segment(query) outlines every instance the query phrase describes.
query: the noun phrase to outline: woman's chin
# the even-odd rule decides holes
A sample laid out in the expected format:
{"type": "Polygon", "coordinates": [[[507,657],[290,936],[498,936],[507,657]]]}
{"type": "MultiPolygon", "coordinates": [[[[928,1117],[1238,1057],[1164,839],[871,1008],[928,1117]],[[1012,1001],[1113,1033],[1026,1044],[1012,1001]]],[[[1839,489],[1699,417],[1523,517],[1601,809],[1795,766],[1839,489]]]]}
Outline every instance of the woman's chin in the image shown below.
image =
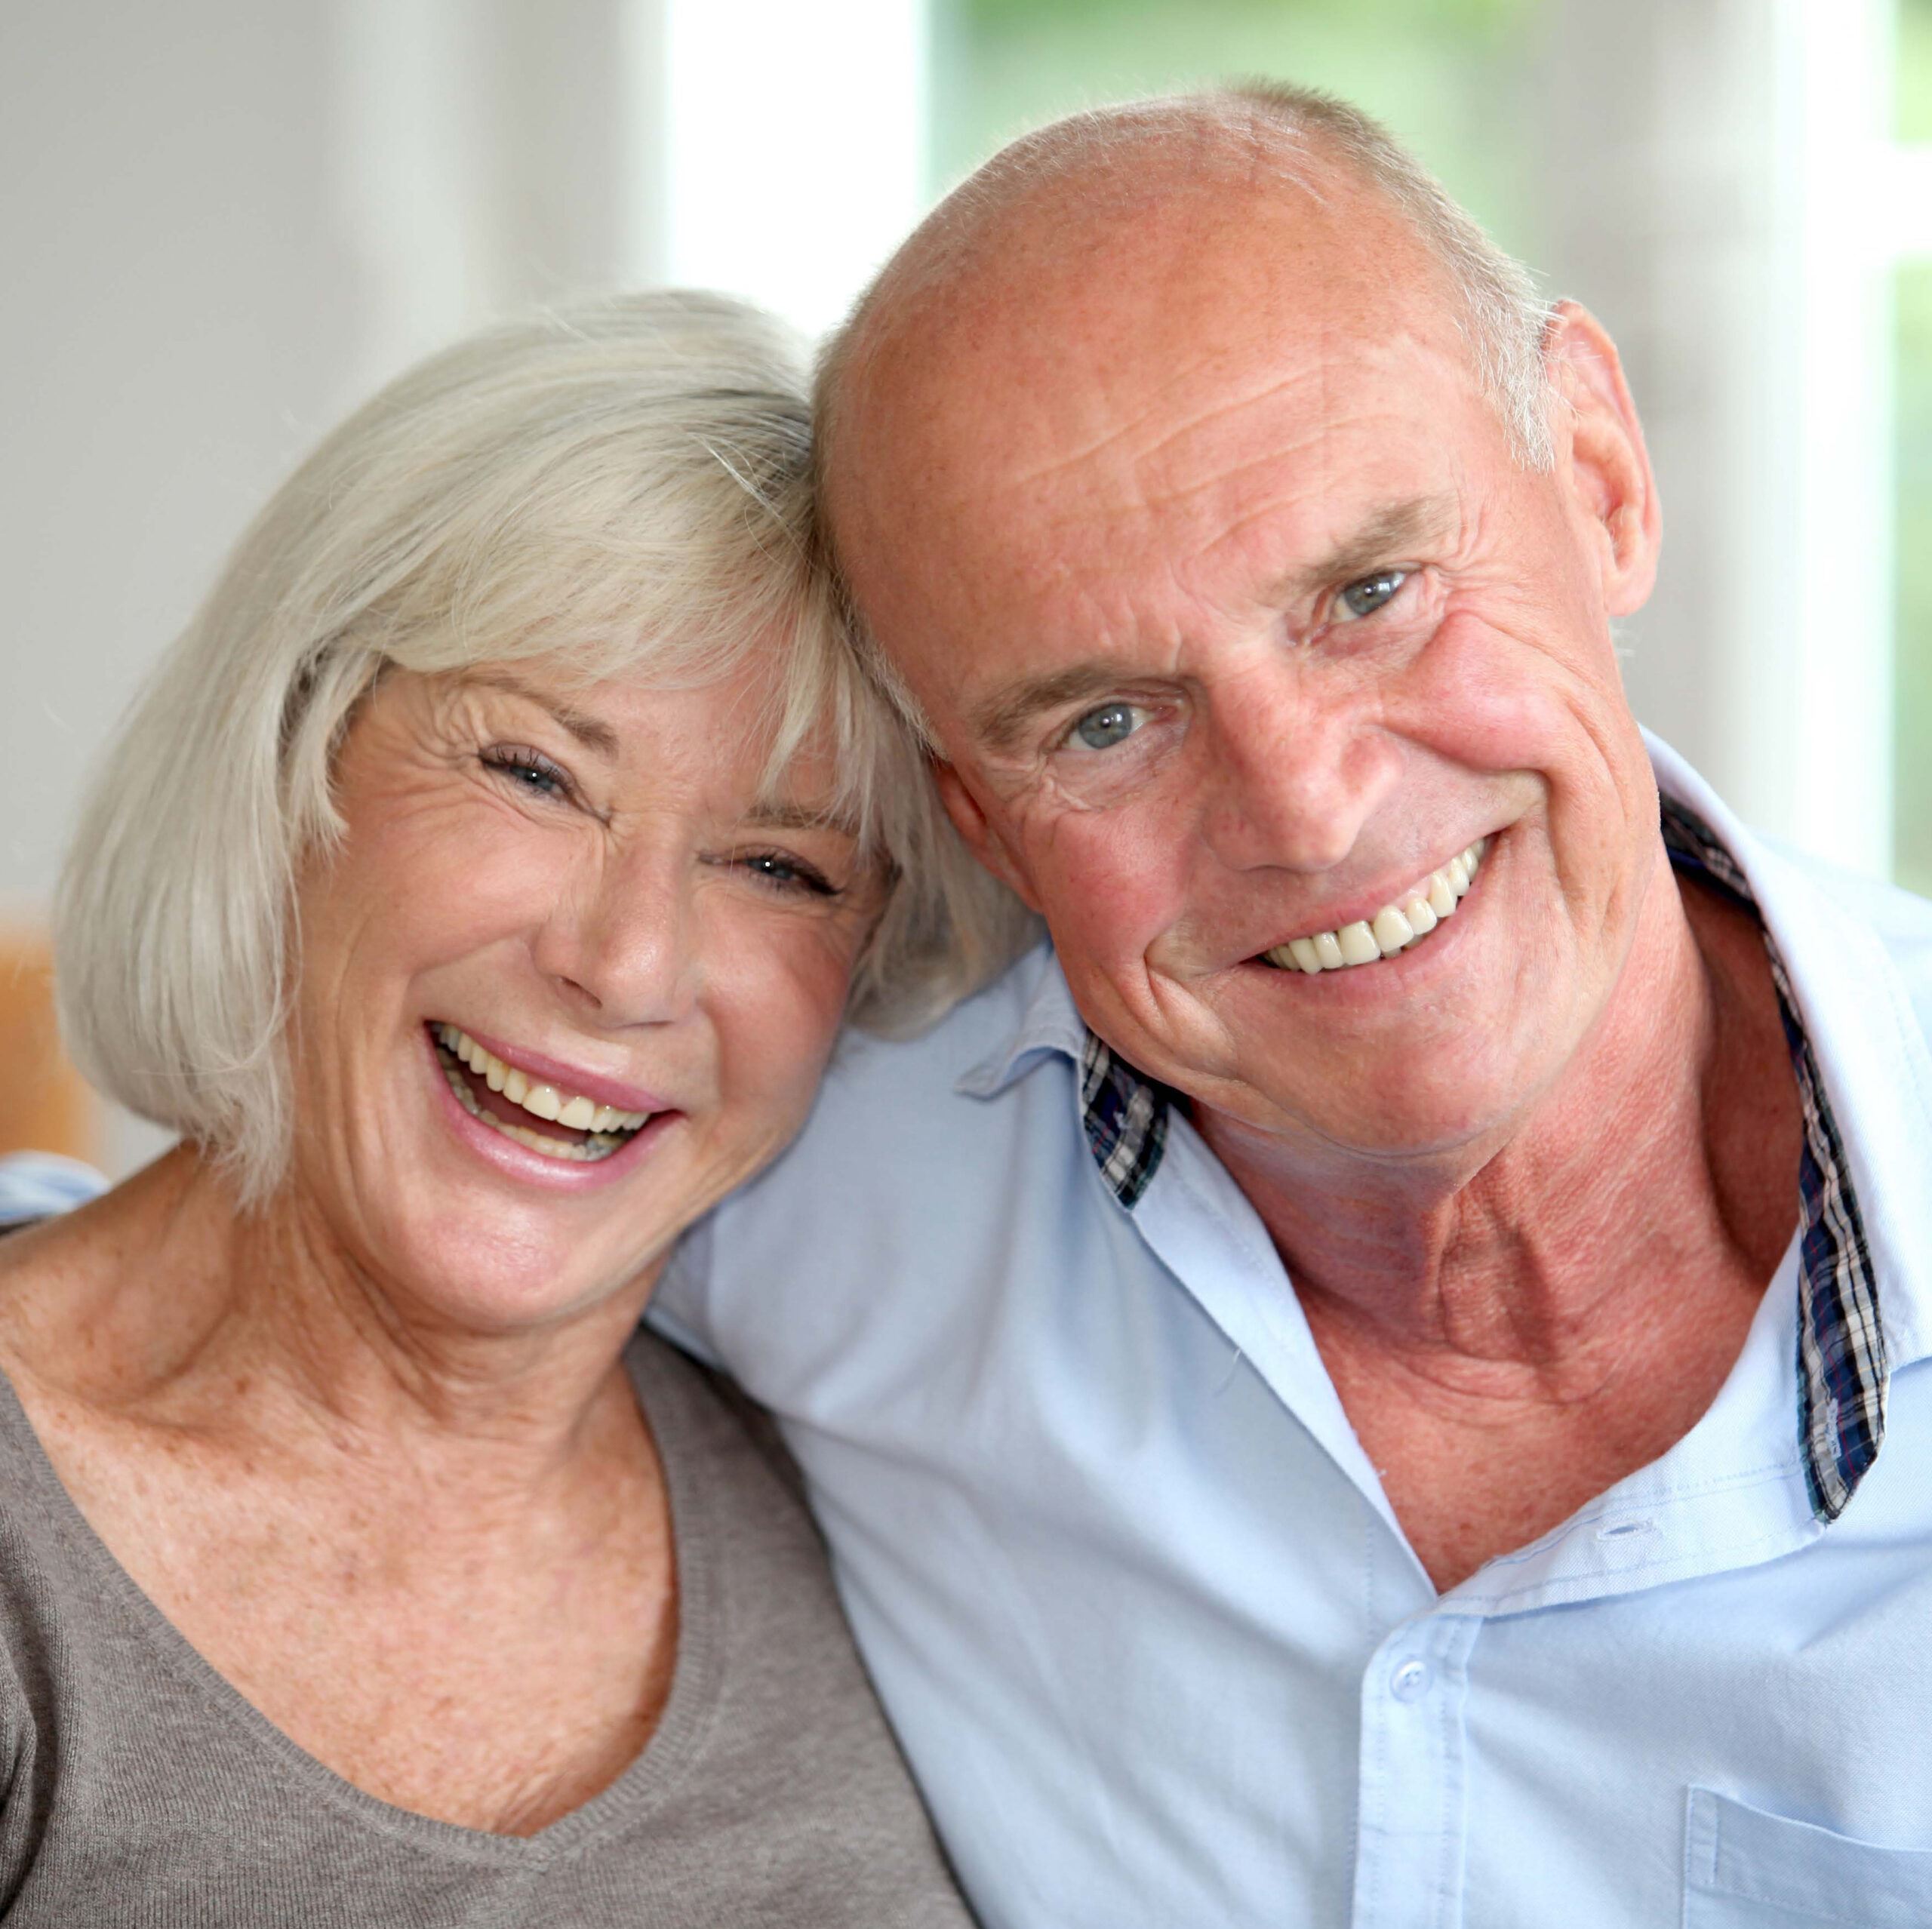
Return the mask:
{"type": "Polygon", "coordinates": [[[459,1328],[499,1334],[541,1328],[583,1315],[622,1296],[640,1299],[662,1248],[638,1253],[634,1227],[623,1252],[599,1253],[595,1240],[569,1237],[563,1228],[531,1223],[532,1214],[455,1214],[447,1209],[403,1229],[370,1257],[395,1296],[459,1328]]]}

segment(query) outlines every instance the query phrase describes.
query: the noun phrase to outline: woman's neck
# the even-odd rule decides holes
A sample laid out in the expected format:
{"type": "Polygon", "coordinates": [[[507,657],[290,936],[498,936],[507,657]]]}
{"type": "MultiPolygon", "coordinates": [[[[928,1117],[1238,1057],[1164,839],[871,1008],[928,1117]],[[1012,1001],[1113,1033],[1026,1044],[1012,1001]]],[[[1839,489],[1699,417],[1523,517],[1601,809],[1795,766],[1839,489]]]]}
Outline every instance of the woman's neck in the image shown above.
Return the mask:
{"type": "Polygon", "coordinates": [[[355,1457],[396,1456],[423,1474],[437,1468],[460,1486],[540,1488],[594,1446],[629,1395],[617,1361],[655,1283],[656,1266],[595,1305],[526,1328],[467,1328],[362,1263],[312,1205],[291,1186],[254,1212],[240,1213],[225,1174],[191,1149],[180,1147],[92,1205],[0,1247],[0,1356],[60,1396],[195,1429],[323,1443],[355,1457]]]}

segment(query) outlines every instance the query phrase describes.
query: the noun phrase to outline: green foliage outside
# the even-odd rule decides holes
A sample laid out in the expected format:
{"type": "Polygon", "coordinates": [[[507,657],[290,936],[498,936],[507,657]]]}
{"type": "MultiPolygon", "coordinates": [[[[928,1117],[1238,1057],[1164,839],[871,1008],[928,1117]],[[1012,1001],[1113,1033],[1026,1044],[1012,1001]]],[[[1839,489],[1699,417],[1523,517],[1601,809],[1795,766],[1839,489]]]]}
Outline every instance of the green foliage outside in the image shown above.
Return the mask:
{"type": "Polygon", "coordinates": [[[1897,0],[1896,57],[1896,138],[1905,142],[1932,142],[1932,0],[1897,0]]]}
{"type": "Polygon", "coordinates": [[[1125,97],[1205,83],[1256,78],[1290,81],[1337,91],[1383,118],[1508,247],[1534,261],[1538,251],[1533,175],[1521,131],[1534,122],[1522,96],[1526,39],[1540,11],[1540,0],[935,0],[934,189],[943,189],[1017,134],[1066,112],[1125,97]]]}

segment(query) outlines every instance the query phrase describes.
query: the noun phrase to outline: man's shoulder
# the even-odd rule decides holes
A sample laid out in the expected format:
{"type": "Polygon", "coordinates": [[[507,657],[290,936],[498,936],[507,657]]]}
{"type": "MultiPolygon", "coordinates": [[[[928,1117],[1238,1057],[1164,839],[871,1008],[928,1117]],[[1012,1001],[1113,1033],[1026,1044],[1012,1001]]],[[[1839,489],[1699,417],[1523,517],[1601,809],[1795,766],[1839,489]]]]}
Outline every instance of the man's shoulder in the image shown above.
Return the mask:
{"type": "Polygon", "coordinates": [[[821,1336],[842,1352],[894,1349],[893,1330],[909,1321],[929,1331],[942,1304],[968,1297],[1009,1251],[1016,1226],[1078,1211],[1075,1180],[1088,1155],[1078,1119],[1076,1053],[1084,1034],[1051,952],[1043,946],[922,1035],[898,1041],[854,1035],[841,1041],[804,1129],[786,1150],[687,1235],[660,1284],[651,1316],[661,1331],[707,1359],[721,1360],[768,1401],[777,1396],[768,1371],[821,1336]]]}
{"type": "Polygon", "coordinates": [[[1063,1049],[1081,1029],[1051,947],[1044,943],[1020,958],[999,977],[918,1035],[892,1038],[848,1029],[840,1038],[804,1128],[786,1149],[721,1207],[713,1219],[766,1223],[803,1210],[822,1231],[843,1208],[875,1214],[909,1203],[913,1195],[960,1192],[980,1180],[1012,1134],[1011,1114],[1039,1100],[1037,1060],[1054,1055],[1054,1044],[1029,1045],[1044,1032],[1063,1049]]]}
{"type": "Polygon", "coordinates": [[[801,1143],[824,1136],[826,1120],[857,1109],[869,1115],[916,1114],[954,1099],[989,1096],[998,1071],[1011,1051],[1024,1050],[1026,1038],[1043,1029],[1041,1008],[1064,1008],[1060,1024],[1046,1020],[1044,1029],[1057,1033],[1076,1023],[1051,944],[1041,941],[989,984],[927,1029],[909,1037],[881,1036],[849,1029],[841,1038],[801,1143]]]}

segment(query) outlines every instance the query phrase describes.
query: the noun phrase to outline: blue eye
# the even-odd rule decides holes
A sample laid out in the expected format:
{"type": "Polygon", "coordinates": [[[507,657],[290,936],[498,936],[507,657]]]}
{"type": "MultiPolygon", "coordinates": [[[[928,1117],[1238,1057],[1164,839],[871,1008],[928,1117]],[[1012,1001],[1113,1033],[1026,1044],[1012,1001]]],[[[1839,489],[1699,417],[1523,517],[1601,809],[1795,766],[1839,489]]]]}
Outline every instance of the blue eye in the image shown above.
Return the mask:
{"type": "Polygon", "coordinates": [[[841,894],[819,870],[795,856],[777,851],[761,851],[746,854],[741,860],[749,873],[778,891],[802,893],[815,897],[835,897],[841,894]]]}
{"type": "Polygon", "coordinates": [[[1074,725],[1072,734],[1087,747],[1098,750],[1113,747],[1131,736],[1143,721],[1143,714],[1134,706],[1121,701],[1103,706],[1082,715],[1074,725]]]}
{"type": "Polygon", "coordinates": [[[522,746],[495,746],[483,752],[481,760],[486,766],[504,777],[512,785],[539,795],[561,799],[570,798],[572,786],[568,774],[543,753],[522,746]]]}
{"type": "Polygon", "coordinates": [[[1343,621],[1354,620],[1371,614],[1392,600],[1407,579],[1408,571],[1394,569],[1380,571],[1345,586],[1337,596],[1335,614],[1343,621]]]}

